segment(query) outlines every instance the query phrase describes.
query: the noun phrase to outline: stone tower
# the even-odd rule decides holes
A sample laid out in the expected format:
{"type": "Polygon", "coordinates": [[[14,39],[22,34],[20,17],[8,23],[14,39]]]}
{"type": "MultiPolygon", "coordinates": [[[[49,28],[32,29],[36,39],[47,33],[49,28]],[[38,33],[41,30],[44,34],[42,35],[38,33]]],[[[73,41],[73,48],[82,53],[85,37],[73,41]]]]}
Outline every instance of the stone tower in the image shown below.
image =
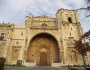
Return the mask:
{"type": "MultiPolygon", "coordinates": [[[[62,52],[63,50],[62,54],[64,51],[64,54],[63,57],[64,55],[63,59],[65,64],[76,64],[78,60],[78,58],[76,57],[78,57],[77,53],[74,48],[74,41],[72,40],[78,40],[83,33],[83,30],[80,23],[77,12],[76,10],[69,10],[65,9],[62,9],[58,10],[56,17],[57,16],[56,20],[57,19],[59,30],[60,28],[61,38],[61,42],[63,43],[62,48],[62,52]]],[[[81,61],[80,63],[82,63],[81,61]]]]}

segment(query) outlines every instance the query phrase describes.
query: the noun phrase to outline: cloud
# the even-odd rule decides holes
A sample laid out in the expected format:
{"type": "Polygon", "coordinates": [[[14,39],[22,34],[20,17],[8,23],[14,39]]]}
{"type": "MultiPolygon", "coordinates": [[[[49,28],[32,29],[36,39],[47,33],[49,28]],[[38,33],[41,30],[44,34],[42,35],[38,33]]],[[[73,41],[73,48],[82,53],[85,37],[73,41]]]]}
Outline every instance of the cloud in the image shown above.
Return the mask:
{"type": "MultiPolygon", "coordinates": [[[[46,15],[53,17],[55,17],[56,12],[61,8],[70,9],[75,9],[83,7],[86,7],[86,3],[85,0],[17,0],[19,1],[15,0],[0,0],[0,22],[4,22],[2,21],[9,22],[10,21],[12,23],[25,23],[25,17],[28,16],[29,13],[32,13],[34,17],[35,16],[46,15]]],[[[79,13],[80,18],[83,19],[84,19],[84,15],[86,14],[82,13],[82,14],[79,13]]]]}
{"type": "MultiPolygon", "coordinates": [[[[83,29],[84,29],[84,32],[88,32],[86,31],[90,30],[90,17],[85,17],[87,18],[83,18],[83,20],[81,21],[83,29]]],[[[84,17],[86,16],[82,16],[84,17]]]]}

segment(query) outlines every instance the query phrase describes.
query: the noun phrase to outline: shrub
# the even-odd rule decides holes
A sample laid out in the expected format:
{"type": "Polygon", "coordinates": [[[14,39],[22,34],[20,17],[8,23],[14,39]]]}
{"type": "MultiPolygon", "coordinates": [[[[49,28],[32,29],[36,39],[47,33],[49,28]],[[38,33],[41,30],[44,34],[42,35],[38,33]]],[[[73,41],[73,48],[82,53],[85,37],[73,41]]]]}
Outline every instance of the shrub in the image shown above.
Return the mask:
{"type": "Polygon", "coordinates": [[[77,70],[79,69],[71,68],[71,70],[77,70]]]}
{"type": "Polygon", "coordinates": [[[0,58],[0,70],[4,70],[4,64],[6,60],[5,58],[1,57],[0,58]]]}
{"type": "Polygon", "coordinates": [[[87,70],[90,70],[90,68],[87,68],[87,70]]]}

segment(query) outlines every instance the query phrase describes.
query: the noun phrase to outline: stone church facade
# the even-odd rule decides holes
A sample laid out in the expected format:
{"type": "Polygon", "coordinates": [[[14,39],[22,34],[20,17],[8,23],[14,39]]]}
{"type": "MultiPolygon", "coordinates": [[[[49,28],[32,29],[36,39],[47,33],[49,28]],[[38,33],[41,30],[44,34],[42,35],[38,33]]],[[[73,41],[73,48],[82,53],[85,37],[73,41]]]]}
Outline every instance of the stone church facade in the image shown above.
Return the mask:
{"type": "MultiPolygon", "coordinates": [[[[57,66],[72,65],[82,65],[82,58],[80,54],[74,49],[74,41],[72,40],[78,40],[83,33],[83,30],[80,23],[77,13],[77,12],[78,11],[74,10],[61,9],[56,12],[56,18],[53,18],[48,16],[42,15],[44,16],[40,16],[32,17],[34,16],[30,13],[27,17],[26,15],[25,24],[10,24],[4,23],[0,24],[0,35],[1,33],[0,40],[0,57],[5,57],[6,59],[6,64],[11,64],[9,65],[16,64],[18,63],[16,62],[20,62],[23,64],[21,65],[30,66],[57,66]]],[[[88,51],[86,58],[87,64],[89,64],[90,62],[90,54],[88,51]]]]}

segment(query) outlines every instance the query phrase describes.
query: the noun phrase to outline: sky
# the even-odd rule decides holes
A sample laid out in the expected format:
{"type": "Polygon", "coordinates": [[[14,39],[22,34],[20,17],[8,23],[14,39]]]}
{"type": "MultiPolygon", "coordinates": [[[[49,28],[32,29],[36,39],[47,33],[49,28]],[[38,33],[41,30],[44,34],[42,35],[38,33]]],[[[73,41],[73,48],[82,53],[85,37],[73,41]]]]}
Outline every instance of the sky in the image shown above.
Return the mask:
{"type": "MultiPolygon", "coordinates": [[[[25,19],[27,15],[28,17],[29,13],[32,13],[34,17],[35,16],[47,15],[54,18],[56,17],[55,15],[58,10],[62,8],[67,9],[69,9],[74,10],[72,9],[86,8],[87,6],[86,2],[84,1],[86,0],[0,0],[0,22],[1,24],[4,20],[5,23],[11,22],[9,23],[19,24],[23,24],[25,23],[25,19]]],[[[78,13],[80,19],[81,25],[83,28],[84,32],[88,31],[90,28],[90,18],[86,18],[86,16],[89,14],[84,10],[79,10],[78,13]]]]}

